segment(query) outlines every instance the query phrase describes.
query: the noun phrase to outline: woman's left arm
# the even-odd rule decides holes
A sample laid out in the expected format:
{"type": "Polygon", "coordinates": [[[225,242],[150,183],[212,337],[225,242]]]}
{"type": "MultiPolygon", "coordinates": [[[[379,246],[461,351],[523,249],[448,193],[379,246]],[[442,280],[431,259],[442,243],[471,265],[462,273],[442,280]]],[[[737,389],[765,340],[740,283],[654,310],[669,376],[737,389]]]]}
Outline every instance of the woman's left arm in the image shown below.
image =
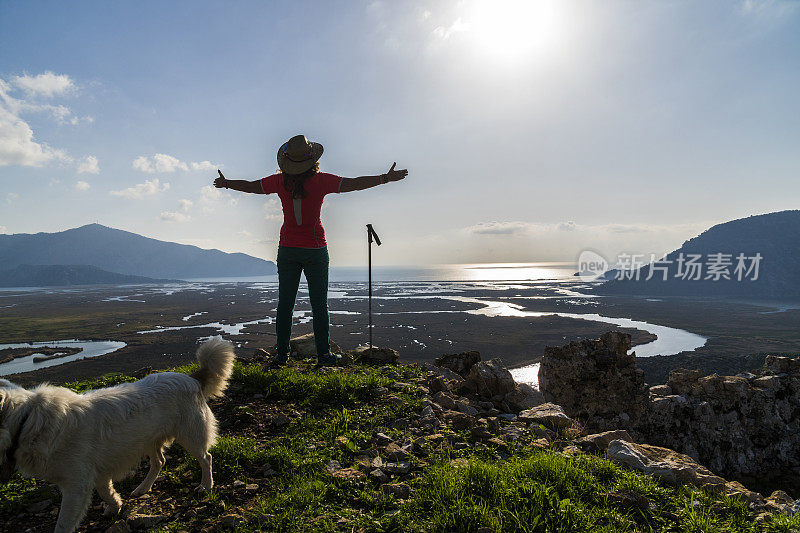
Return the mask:
{"type": "Polygon", "coordinates": [[[230,180],[224,177],[224,176],[218,168],[219,177],[215,179],[214,186],[218,188],[227,188],[247,193],[264,194],[264,191],[261,184],[261,180],[255,180],[251,181],[243,180],[230,180]]]}
{"type": "Polygon", "coordinates": [[[404,179],[408,174],[407,169],[395,170],[396,163],[395,161],[387,173],[374,176],[362,176],[354,178],[343,178],[339,190],[340,193],[362,190],[393,181],[398,181],[404,179]]]}

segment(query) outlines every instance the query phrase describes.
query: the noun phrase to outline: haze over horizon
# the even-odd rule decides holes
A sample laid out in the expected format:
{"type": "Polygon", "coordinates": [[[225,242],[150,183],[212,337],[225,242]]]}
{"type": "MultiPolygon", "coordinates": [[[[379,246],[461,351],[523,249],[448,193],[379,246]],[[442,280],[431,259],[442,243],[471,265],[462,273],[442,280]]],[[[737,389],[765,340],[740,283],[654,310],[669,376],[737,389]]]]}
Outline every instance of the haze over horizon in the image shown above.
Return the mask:
{"type": "Polygon", "coordinates": [[[786,0],[686,3],[469,0],[417,4],[381,1],[332,4],[307,2],[238,3],[233,7],[207,3],[66,4],[51,2],[3,2],[0,13],[0,233],[55,232],[93,222],[163,240],[274,259],[282,216],[277,198],[215,190],[210,186],[218,166],[231,179],[255,179],[276,171],[275,151],[288,137],[301,132],[325,145],[321,170],[347,176],[383,173],[395,161],[410,172],[406,180],[365,191],[327,197],[322,213],[333,266],[359,265],[366,260],[364,224],[372,222],[386,244],[372,255],[378,265],[502,262],[572,261],[587,247],[611,256],[621,252],[666,253],[716,223],[750,215],[797,208],[800,123],[800,2],[786,0]]]}

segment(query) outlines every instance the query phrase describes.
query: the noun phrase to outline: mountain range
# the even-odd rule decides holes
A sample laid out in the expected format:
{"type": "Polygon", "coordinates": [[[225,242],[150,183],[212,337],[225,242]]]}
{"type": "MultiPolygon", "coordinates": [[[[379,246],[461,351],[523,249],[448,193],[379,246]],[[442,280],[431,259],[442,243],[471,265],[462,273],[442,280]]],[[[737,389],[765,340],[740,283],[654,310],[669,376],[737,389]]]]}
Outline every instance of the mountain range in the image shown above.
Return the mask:
{"type": "Polygon", "coordinates": [[[780,300],[800,300],[800,210],[791,210],[741,218],[716,225],[684,243],[681,247],[658,261],[636,269],[608,271],[605,278],[614,277],[597,288],[597,292],[604,294],[628,294],[658,296],[701,296],[780,300]]]}
{"type": "MultiPolygon", "coordinates": [[[[66,280],[76,276],[86,283],[91,283],[91,279],[109,279],[108,274],[153,278],[157,281],[198,278],[262,276],[276,274],[276,265],[272,262],[241,253],[229,253],[159,240],[97,224],[90,224],[54,233],[0,235],[0,264],[4,270],[0,275],[0,284],[7,285],[15,275],[22,275],[24,271],[23,265],[59,265],[62,269],[49,271],[56,277],[61,276],[66,280]],[[86,269],[92,267],[98,270],[86,269]]],[[[36,273],[46,277],[48,271],[39,269],[36,273]]],[[[93,283],[109,283],[109,281],[97,281],[93,283]]]]}

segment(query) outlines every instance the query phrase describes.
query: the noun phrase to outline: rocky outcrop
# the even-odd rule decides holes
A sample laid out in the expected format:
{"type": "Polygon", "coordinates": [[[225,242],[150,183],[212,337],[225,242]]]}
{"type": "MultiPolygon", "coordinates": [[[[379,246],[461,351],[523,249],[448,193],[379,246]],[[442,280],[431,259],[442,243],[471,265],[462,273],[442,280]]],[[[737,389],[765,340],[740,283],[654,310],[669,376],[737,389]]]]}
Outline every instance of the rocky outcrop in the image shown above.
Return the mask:
{"type": "Polygon", "coordinates": [[[457,354],[446,354],[435,359],[435,366],[445,368],[462,376],[466,377],[473,365],[481,361],[481,357],[479,351],[468,351],[457,354]]]}
{"type": "Polygon", "coordinates": [[[761,495],[748,490],[736,482],[729,482],[713,473],[690,457],[668,448],[629,442],[619,439],[610,442],[606,453],[609,458],[637,471],[654,476],[669,484],[691,484],[696,486],[712,488],[724,492],[729,495],[741,498],[749,502],[757,502],[762,500],[761,495]]]}
{"type": "Polygon", "coordinates": [[[397,364],[399,360],[399,354],[396,350],[389,348],[384,348],[373,346],[371,350],[369,346],[362,345],[348,352],[353,358],[355,362],[367,364],[397,364]]]}
{"type": "MultiPolygon", "coordinates": [[[[315,342],[313,333],[309,333],[295,337],[290,340],[290,344],[291,356],[296,359],[316,358],[317,354],[315,342]]],[[[330,347],[331,351],[340,353],[342,350],[336,343],[331,340],[330,343],[330,347]]]]}
{"type": "Polygon", "coordinates": [[[699,371],[673,370],[666,385],[652,388],[648,414],[640,428],[649,441],[682,451],[698,459],[714,471],[727,474],[764,476],[789,468],[800,469],[800,360],[768,355],[764,371],[757,374],[747,374],[738,376],[700,375],[699,371]]]}
{"type": "Polygon", "coordinates": [[[561,405],[568,416],[579,419],[590,430],[627,429],[636,441],[667,447],[689,456],[719,475],[769,477],[779,472],[800,471],[800,360],[783,357],[767,356],[764,371],[733,376],[703,375],[701,371],[680,369],[671,371],[667,384],[647,388],[633,354],[629,355],[630,337],[625,333],[607,332],[600,340],[573,342],[561,348],[546,348],[540,372],[540,388],[546,400],[561,405]]]}
{"type": "Polygon", "coordinates": [[[569,416],[581,420],[590,431],[635,428],[646,411],[648,400],[648,391],[642,371],[636,367],[634,353],[628,353],[631,347],[631,335],[610,330],[599,339],[572,342],[562,347],[546,347],[539,372],[539,386],[545,400],[561,405],[569,416]]]}

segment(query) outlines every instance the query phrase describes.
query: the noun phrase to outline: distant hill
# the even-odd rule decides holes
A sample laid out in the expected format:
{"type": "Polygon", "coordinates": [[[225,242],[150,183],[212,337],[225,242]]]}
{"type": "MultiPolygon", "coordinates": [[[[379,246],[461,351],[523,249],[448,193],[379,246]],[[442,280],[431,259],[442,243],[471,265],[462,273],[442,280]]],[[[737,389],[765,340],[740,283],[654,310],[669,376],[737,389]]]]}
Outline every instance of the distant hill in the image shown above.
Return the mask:
{"type": "Polygon", "coordinates": [[[175,282],[179,280],[160,279],[114,273],[89,265],[20,265],[13,269],[0,271],[0,287],[34,287],[109,284],[119,285],[175,282]]]}
{"type": "MultiPolygon", "coordinates": [[[[791,210],[743,218],[713,226],[698,236],[687,241],[678,249],[667,255],[664,262],[652,266],[666,268],[667,279],[663,281],[664,271],[654,269],[652,279],[646,280],[650,272],[650,264],[640,268],[638,272],[639,279],[614,279],[599,286],[597,292],[604,294],[628,294],[662,296],[712,296],[755,299],[786,300],[800,300],[800,210],[791,210]],[[681,278],[688,272],[687,260],[690,254],[701,254],[703,266],[699,280],[681,278]],[[722,256],[716,270],[726,271],[730,279],[713,279],[718,277],[708,266],[715,261],[715,254],[731,254],[730,258],[722,256]],[[757,279],[753,280],[754,272],[736,271],[738,254],[744,254],[744,269],[751,268],[755,262],[759,262],[757,279]],[[753,260],[757,253],[761,255],[760,262],[753,260]],[[679,260],[682,253],[684,260],[682,266],[679,260]],[[732,264],[724,265],[728,260],[732,264]]],[[[689,277],[696,277],[693,272],[689,277]]]]}
{"type": "Polygon", "coordinates": [[[130,232],[107,227],[99,224],[90,224],[54,233],[0,235],[0,263],[3,269],[13,269],[22,265],[90,265],[111,273],[152,278],[184,279],[210,277],[257,276],[276,274],[275,263],[240,253],[227,253],[217,250],[207,250],[194,246],[161,241],[130,232]]]}

